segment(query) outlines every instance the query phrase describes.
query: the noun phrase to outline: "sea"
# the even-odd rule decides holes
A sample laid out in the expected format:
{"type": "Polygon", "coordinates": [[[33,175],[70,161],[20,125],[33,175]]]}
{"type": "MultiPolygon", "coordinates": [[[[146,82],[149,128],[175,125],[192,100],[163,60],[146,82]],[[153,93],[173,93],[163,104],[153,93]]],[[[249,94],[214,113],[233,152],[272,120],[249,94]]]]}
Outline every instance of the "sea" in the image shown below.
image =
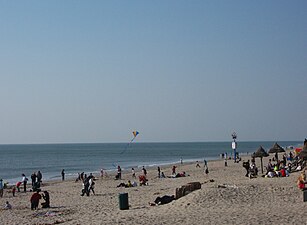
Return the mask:
{"type": "MultiPolygon", "coordinates": [[[[61,179],[61,172],[63,168],[67,178],[76,178],[78,174],[82,172],[99,174],[101,169],[113,173],[119,164],[123,171],[131,171],[131,167],[137,170],[143,167],[153,167],[178,163],[182,160],[184,162],[202,161],[205,159],[208,161],[220,158],[222,153],[227,153],[230,157],[233,152],[231,142],[189,142],[183,143],[179,142],[175,143],[132,143],[128,145],[125,143],[98,143],[64,144],[30,144],[8,145],[0,145],[0,178],[12,185],[21,180],[23,172],[29,178],[33,172],[41,171],[44,181],[61,179]]],[[[251,154],[257,150],[261,144],[264,149],[269,150],[275,142],[262,141],[264,142],[237,142],[237,151],[242,155],[251,154]]],[[[291,146],[295,147],[302,145],[302,142],[296,141],[281,141],[277,143],[285,148],[291,146]]]]}

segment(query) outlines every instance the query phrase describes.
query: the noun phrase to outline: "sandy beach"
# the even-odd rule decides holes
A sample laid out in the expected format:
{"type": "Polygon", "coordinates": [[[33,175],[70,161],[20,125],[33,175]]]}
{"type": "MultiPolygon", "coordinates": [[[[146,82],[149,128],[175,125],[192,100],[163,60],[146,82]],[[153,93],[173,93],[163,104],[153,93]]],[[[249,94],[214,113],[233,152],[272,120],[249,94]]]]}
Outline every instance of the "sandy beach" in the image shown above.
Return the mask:
{"type": "MultiPolygon", "coordinates": [[[[149,186],[139,186],[130,188],[116,187],[121,182],[133,181],[130,171],[123,173],[121,181],[114,179],[114,174],[109,174],[109,178],[103,178],[97,177],[95,188],[96,195],[80,196],[82,187],[81,181],[75,182],[74,180],[50,182],[43,182],[42,191],[47,190],[50,194],[51,208],[45,209],[31,210],[30,203],[31,192],[24,193],[19,191],[14,198],[9,190],[5,188],[3,198],[0,198],[0,225],[31,224],[41,225],[46,224],[167,224],[300,224],[307,224],[307,202],[303,202],[303,193],[296,187],[296,180],[300,173],[291,173],[289,177],[277,178],[265,178],[261,177],[250,179],[244,176],[246,171],[242,166],[242,162],[238,163],[229,160],[226,168],[223,160],[208,161],[209,175],[204,175],[204,164],[200,163],[201,168],[196,168],[196,163],[182,164],[177,164],[177,172],[185,171],[189,176],[178,178],[157,178],[157,169],[153,168],[148,170],[149,186]],[[153,202],[158,196],[171,195],[175,193],[175,189],[190,182],[198,182],[202,184],[202,188],[168,204],[150,207],[149,202],[153,202]],[[128,193],[129,199],[129,210],[119,210],[119,193],[128,193]],[[3,207],[8,200],[12,206],[12,210],[4,210],[3,207]]],[[[172,165],[161,168],[165,175],[171,175],[172,165]]],[[[260,160],[256,158],[256,165],[260,168],[260,160]]],[[[136,170],[137,176],[141,174],[141,170],[136,170]]],[[[266,165],[268,158],[264,158],[264,165],[266,165]]]]}

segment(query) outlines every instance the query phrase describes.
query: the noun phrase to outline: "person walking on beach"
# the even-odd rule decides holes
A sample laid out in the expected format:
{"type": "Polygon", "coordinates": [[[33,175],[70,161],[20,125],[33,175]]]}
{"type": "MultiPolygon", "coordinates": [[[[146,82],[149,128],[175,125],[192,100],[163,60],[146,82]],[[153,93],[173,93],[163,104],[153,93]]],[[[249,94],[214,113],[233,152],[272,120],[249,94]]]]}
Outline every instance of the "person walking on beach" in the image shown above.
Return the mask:
{"type": "Polygon", "coordinates": [[[37,173],[37,182],[40,183],[42,182],[42,174],[39,170],[37,173]]]}
{"type": "Polygon", "coordinates": [[[28,179],[25,175],[26,174],[22,174],[22,182],[24,186],[24,192],[26,192],[26,188],[28,179]]]}
{"type": "Polygon", "coordinates": [[[31,210],[37,209],[39,204],[39,200],[41,199],[41,194],[40,196],[39,191],[36,192],[32,195],[30,199],[31,205],[31,210]]]}
{"type": "Polygon", "coordinates": [[[65,179],[65,170],[63,168],[61,173],[62,179],[63,182],[65,179]]]}
{"type": "Polygon", "coordinates": [[[175,164],[172,168],[172,174],[175,175],[176,175],[176,168],[175,164]]]}
{"type": "Polygon", "coordinates": [[[207,161],[208,160],[204,159],[204,166],[207,167],[207,161]]]}
{"type": "Polygon", "coordinates": [[[12,194],[14,198],[15,196],[16,190],[15,186],[13,186],[12,190],[12,194]]]}
{"type": "Polygon", "coordinates": [[[89,179],[87,178],[85,179],[84,180],[82,186],[83,186],[81,196],[84,196],[85,193],[88,197],[90,194],[90,188],[89,179]]]}
{"type": "Polygon", "coordinates": [[[0,179],[0,196],[2,199],[3,195],[3,191],[4,187],[3,185],[3,181],[4,180],[0,179]]]}
{"type": "Polygon", "coordinates": [[[134,168],[131,169],[132,174],[132,178],[136,179],[136,176],[134,168]]]}
{"type": "Polygon", "coordinates": [[[142,170],[145,177],[147,176],[147,171],[144,166],[143,166],[142,170]]]}
{"type": "Polygon", "coordinates": [[[121,179],[121,171],[122,171],[120,166],[118,164],[117,173],[118,177],[117,175],[118,179],[121,179]]]}
{"type": "Polygon", "coordinates": [[[247,162],[243,162],[243,166],[246,170],[246,175],[244,176],[249,177],[250,162],[250,161],[249,159],[247,162]]]}
{"type": "Polygon", "coordinates": [[[36,173],[35,172],[31,174],[31,183],[32,187],[35,185],[37,177],[36,173]]]}
{"type": "Polygon", "coordinates": [[[207,176],[209,173],[209,171],[207,166],[204,166],[204,172],[207,176]]]}
{"type": "Polygon", "coordinates": [[[157,169],[158,169],[158,178],[162,177],[161,176],[161,171],[159,165],[157,169]]]}
{"type": "Polygon", "coordinates": [[[94,177],[91,177],[89,180],[89,191],[88,192],[92,191],[95,196],[94,186],[95,184],[94,180],[94,177]]]}

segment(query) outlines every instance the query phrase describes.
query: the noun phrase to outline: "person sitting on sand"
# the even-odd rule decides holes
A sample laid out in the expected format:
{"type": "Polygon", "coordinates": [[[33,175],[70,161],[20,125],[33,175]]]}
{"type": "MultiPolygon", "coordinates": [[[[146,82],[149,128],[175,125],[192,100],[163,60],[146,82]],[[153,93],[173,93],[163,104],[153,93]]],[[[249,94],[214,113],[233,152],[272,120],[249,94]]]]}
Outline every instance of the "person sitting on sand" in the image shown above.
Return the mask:
{"type": "Polygon", "coordinates": [[[272,178],[277,176],[277,174],[273,171],[269,171],[265,177],[272,178]]]}
{"type": "Polygon", "coordinates": [[[136,187],[137,186],[137,182],[133,181],[132,184],[133,187],[136,187]]]}
{"type": "Polygon", "coordinates": [[[129,179],[127,184],[123,183],[121,183],[118,185],[116,186],[119,187],[123,187],[128,188],[137,186],[137,185],[134,181],[133,185],[129,179]]]}
{"type": "Polygon", "coordinates": [[[133,187],[133,186],[130,180],[128,180],[127,187],[133,187]]]}
{"type": "Polygon", "coordinates": [[[280,172],[280,176],[282,177],[286,177],[286,172],[285,168],[281,168],[279,172],[280,172]]]}
{"type": "Polygon", "coordinates": [[[300,175],[297,180],[297,184],[299,189],[304,190],[306,190],[305,184],[306,182],[306,176],[305,171],[302,171],[300,175]]]}
{"type": "Polygon", "coordinates": [[[50,197],[48,191],[44,191],[44,194],[43,192],[42,196],[45,201],[46,202],[41,203],[43,209],[44,208],[50,208],[50,197]]]}
{"type": "Polygon", "coordinates": [[[148,181],[144,175],[141,175],[139,176],[140,186],[144,185],[148,185],[147,181],[148,181]]]}
{"type": "Polygon", "coordinates": [[[7,209],[12,209],[12,206],[11,205],[7,200],[6,203],[4,207],[4,209],[9,210],[7,209]]]}
{"type": "Polygon", "coordinates": [[[256,166],[255,162],[253,162],[253,159],[250,165],[249,173],[249,177],[252,178],[257,177],[258,173],[258,168],[256,166]]]}
{"type": "Polygon", "coordinates": [[[166,178],[165,174],[163,173],[165,172],[161,172],[161,174],[160,178],[166,178]]]}
{"type": "Polygon", "coordinates": [[[116,186],[118,187],[126,187],[126,184],[124,183],[120,183],[120,184],[116,186]]]}
{"type": "Polygon", "coordinates": [[[186,173],[184,172],[180,173],[179,173],[175,175],[176,178],[181,177],[186,177],[186,173]]]}
{"type": "Polygon", "coordinates": [[[267,172],[273,171],[274,169],[273,165],[272,164],[271,160],[270,158],[267,166],[267,172]]]}
{"type": "Polygon", "coordinates": [[[198,161],[196,161],[196,168],[201,168],[198,161]]]}

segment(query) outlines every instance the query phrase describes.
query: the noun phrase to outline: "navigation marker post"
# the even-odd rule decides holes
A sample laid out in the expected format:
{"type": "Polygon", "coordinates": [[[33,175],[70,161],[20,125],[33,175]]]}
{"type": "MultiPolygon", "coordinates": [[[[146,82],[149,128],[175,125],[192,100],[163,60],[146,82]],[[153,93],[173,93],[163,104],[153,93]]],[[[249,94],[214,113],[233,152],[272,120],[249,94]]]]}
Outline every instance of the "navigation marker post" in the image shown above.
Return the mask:
{"type": "Polygon", "coordinates": [[[232,147],[234,154],[233,158],[234,156],[234,161],[236,164],[237,154],[236,152],[237,144],[236,140],[237,136],[236,132],[233,132],[232,135],[233,140],[232,143],[232,147]]]}

